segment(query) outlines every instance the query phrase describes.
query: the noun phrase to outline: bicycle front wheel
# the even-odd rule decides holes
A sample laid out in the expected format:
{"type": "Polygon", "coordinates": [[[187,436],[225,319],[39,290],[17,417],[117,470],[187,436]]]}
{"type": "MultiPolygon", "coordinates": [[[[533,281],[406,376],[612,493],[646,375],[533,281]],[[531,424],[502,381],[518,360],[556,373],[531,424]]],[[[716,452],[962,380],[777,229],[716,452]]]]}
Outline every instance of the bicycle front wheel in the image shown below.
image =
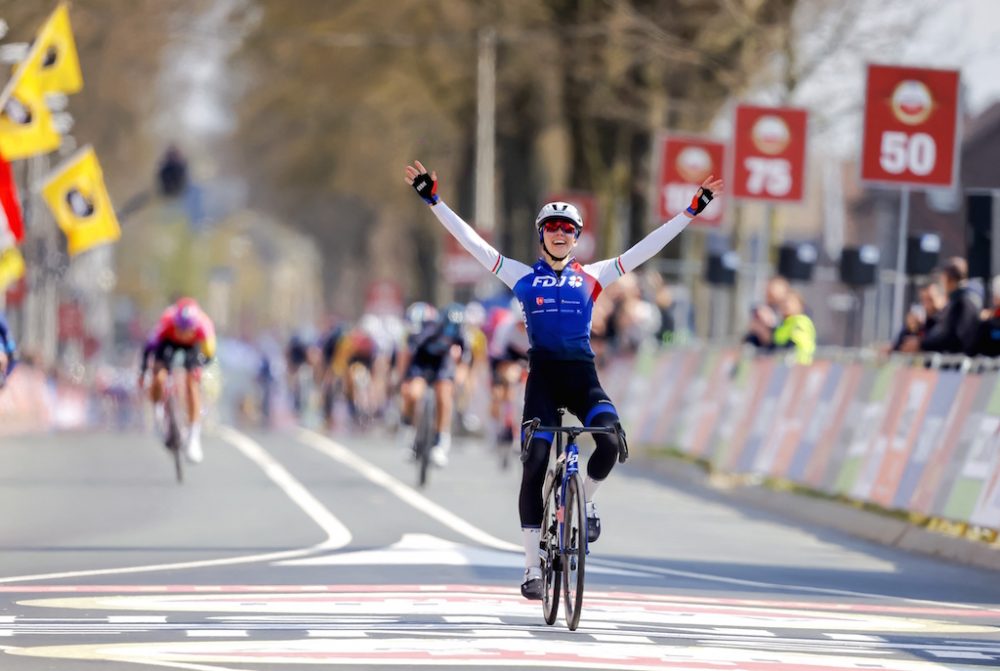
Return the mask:
{"type": "Polygon", "coordinates": [[[174,463],[176,479],[178,483],[183,483],[183,465],[181,451],[181,434],[180,427],[177,420],[174,404],[171,398],[168,398],[166,403],[165,410],[167,426],[166,446],[171,453],[174,463]]]}
{"type": "Polygon", "coordinates": [[[434,391],[430,388],[425,391],[425,398],[418,427],[417,444],[418,481],[419,487],[424,487],[427,482],[430,463],[430,454],[434,439],[435,414],[434,391]]]}
{"type": "Polygon", "coordinates": [[[551,470],[546,477],[546,483],[543,489],[544,495],[544,502],[540,546],[542,555],[541,564],[544,587],[543,598],[543,615],[546,623],[552,625],[556,619],[559,607],[561,572],[561,567],[559,549],[559,530],[557,512],[559,488],[551,470]]]}
{"type": "Polygon", "coordinates": [[[576,629],[579,623],[583,600],[587,538],[585,503],[583,482],[580,475],[577,473],[568,478],[564,503],[564,519],[562,529],[562,562],[563,584],[565,596],[565,616],[567,627],[572,631],[576,629]]]}

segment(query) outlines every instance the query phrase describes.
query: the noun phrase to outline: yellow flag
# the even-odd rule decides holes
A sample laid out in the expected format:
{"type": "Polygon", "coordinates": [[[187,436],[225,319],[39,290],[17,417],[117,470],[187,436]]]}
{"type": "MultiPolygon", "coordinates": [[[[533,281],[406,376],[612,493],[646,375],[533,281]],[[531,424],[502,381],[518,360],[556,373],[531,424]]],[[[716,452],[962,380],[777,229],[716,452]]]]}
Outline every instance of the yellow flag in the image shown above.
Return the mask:
{"type": "Polygon", "coordinates": [[[0,291],[5,291],[8,286],[22,277],[25,271],[25,265],[22,254],[17,247],[10,247],[0,252],[0,291]]]}
{"type": "Polygon", "coordinates": [[[59,226],[67,236],[68,252],[73,256],[99,245],[116,241],[120,236],[120,228],[103,180],[103,176],[93,147],[87,146],[79,151],[62,166],[47,178],[42,188],[42,193],[59,226]]]}
{"type": "Polygon", "coordinates": [[[45,103],[36,77],[26,74],[16,83],[0,115],[0,153],[9,161],[25,158],[57,149],[61,143],[61,137],[53,124],[52,116],[45,103]]]}
{"type": "Polygon", "coordinates": [[[80,91],[84,85],[75,42],[70,23],[67,6],[61,3],[50,16],[40,30],[26,60],[20,66],[21,76],[33,76],[37,78],[42,93],[59,92],[68,94],[80,91]]]}

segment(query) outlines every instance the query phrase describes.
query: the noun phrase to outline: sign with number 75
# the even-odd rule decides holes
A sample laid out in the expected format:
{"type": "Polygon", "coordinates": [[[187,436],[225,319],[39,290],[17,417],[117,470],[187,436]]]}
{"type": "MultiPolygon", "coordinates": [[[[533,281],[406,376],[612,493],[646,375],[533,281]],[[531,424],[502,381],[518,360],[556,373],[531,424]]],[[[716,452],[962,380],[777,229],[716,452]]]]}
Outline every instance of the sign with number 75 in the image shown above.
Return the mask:
{"type": "Polygon", "coordinates": [[[740,105],[736,111],[734,151],[733,190],[735,197],[750,200],[765,200],[785,202],[802,201],[804,189],[807,123],[807,111],[794,108],[775,108],[740,105]]]}

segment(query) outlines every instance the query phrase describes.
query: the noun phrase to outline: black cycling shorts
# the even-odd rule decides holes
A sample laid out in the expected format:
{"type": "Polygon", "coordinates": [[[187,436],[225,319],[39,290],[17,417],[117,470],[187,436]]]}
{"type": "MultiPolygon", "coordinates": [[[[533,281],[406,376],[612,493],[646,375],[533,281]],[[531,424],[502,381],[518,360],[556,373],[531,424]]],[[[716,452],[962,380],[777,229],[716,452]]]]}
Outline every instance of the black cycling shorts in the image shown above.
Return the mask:
{"type": "Polygon", "coordinates": [[[432,383],[443,380],[454,380],[457,366],[453,357],[448,354],[440,356],[430,356],[418,351],[412,360],[406,372],[405,379],[409,380],[418,377],[424,378],[428,383],[432,383]]]}
{"type": "Polygon", "coordinates": [[[183,353],[184,368],[189,371],[199,368],[203,365],[203,361],[199,355],[198,347],[191,345],[184,345],[166,340],[162,340],[153,351],[154,361],[163,365],[168,368],[172,366],[174,358],[176,354],[183,353]]]}
{"type": "MultiPolygon", "coordinates": [[[[565,408],[582,422],[584,426],[589,426],[594,417],[606,412],[617,416],[617,412],[607,394],[600,385],[593,360],[573,361],[543,361],[531,361],[526,385],[523,421],[528,422],[537,417],[543,426],[555,426],[559,424],[558,408],[565,408]]],[[[552,434],[538,432],[534,437],[552,440],[552,434]]]]}

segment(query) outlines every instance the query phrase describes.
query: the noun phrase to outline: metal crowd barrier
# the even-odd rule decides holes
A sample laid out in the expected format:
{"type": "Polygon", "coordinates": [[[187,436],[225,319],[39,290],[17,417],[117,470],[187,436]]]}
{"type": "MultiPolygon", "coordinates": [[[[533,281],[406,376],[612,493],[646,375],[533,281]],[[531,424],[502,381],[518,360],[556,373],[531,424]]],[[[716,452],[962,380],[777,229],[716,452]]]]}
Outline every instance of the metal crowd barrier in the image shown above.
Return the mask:
{"type": "Polygon", "coordinates": [[[673,448],[718,472],[789,483],[817,493],[908,515],[911,520],[993,540],[1000,522],[1000,360],[936,355],[885,355],[870,350],[820,349],[811,365],[798,365],[783,355],[763,356],[739,347],[689,346],[642,349],[637,355],[608,362],[601,378],[622,414],[632,444],[650,449],[673,448]]]}

